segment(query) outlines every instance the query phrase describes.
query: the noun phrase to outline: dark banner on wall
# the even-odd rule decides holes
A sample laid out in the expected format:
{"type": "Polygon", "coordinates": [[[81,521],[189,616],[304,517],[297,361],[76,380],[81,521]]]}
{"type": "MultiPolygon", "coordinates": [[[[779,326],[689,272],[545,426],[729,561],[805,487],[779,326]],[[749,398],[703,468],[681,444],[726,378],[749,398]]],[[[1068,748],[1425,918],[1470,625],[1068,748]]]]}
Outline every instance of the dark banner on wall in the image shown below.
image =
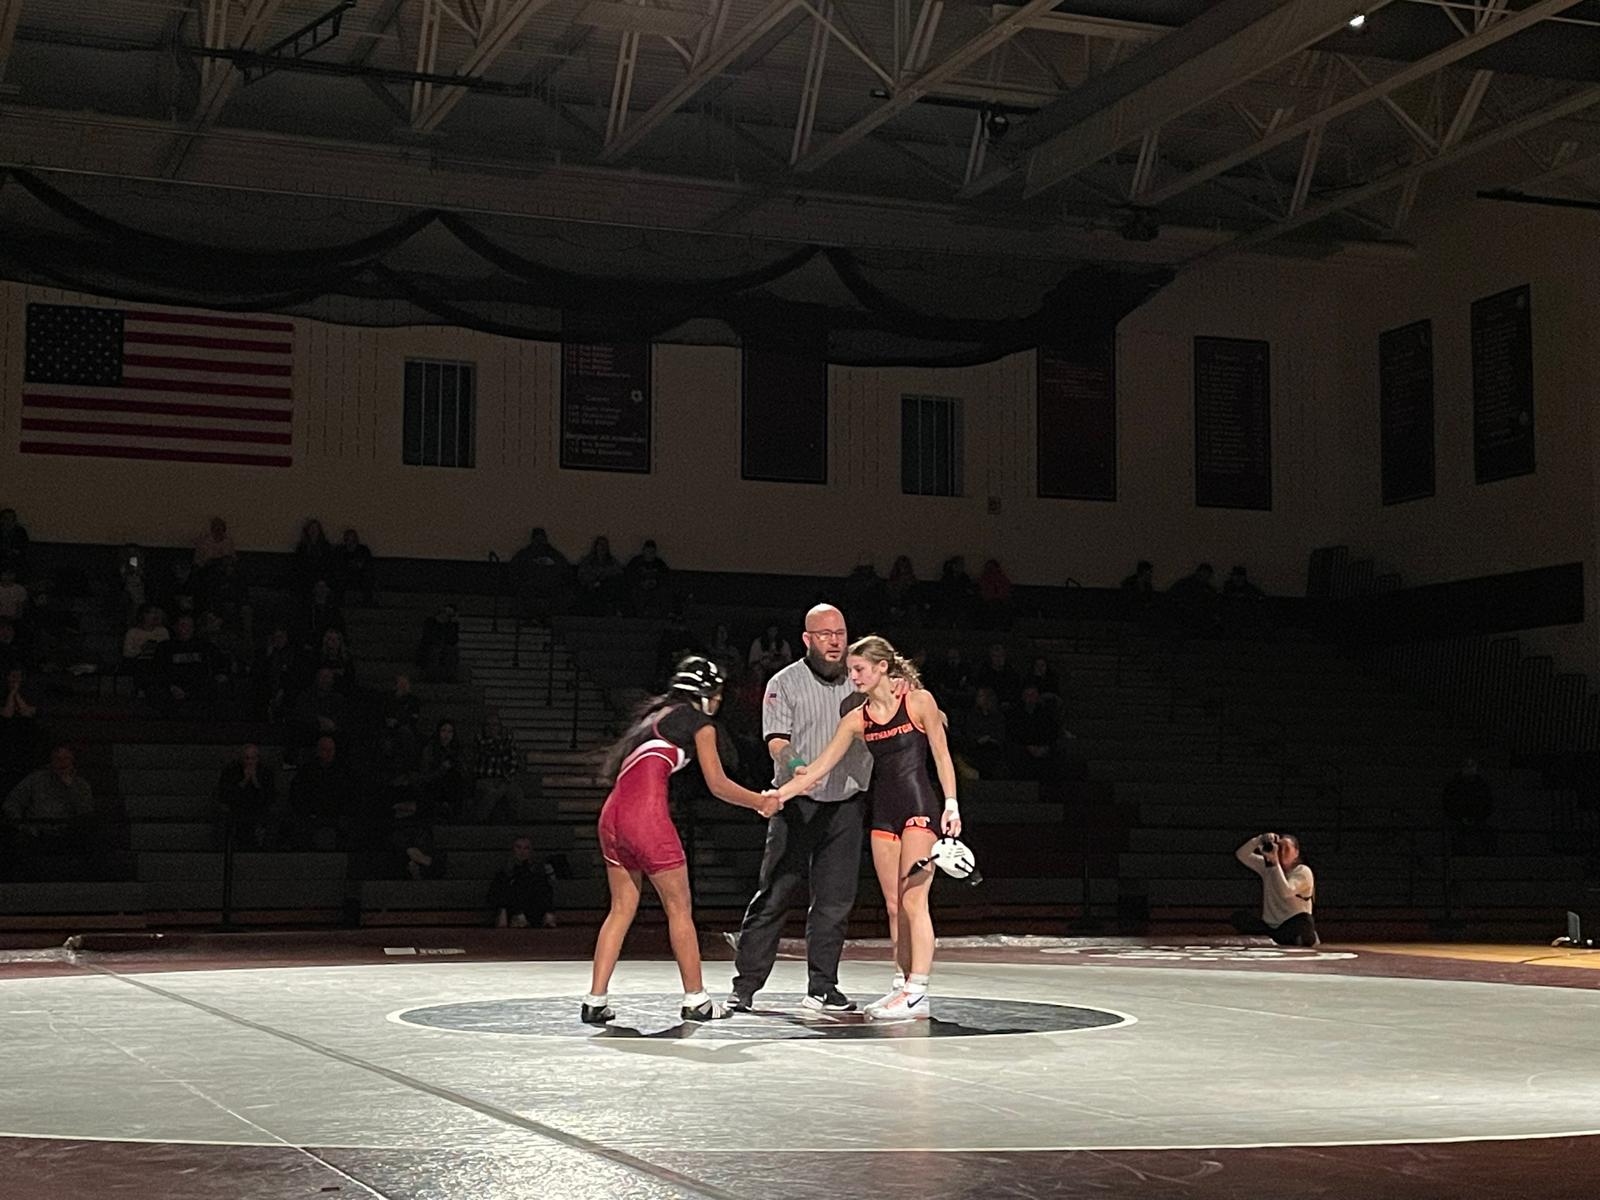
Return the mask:
{"type": "Polygon", "coordinates": [[[651,471],[652,404],[651,399],[651,347],[649,343],[562,343],[561,443],[560,462],[561,468],[646,473],[651,471]]]}
{"type": "Polygon", "coordinates": [[[1100,343],[1071,350],[1037,349],[1037,494],[1042,498],[1056,498],[1115,501],[1117,492],[1117,437],[1114,335],[1100,343]]]}
{"type": "Polygon", "coordinates": [[[1264,341],[1197,336],[1194,351],[1194,415],[1196,502],[1197,506],[1268,510],[1272,507],[1269,344],[1264,341]]]}
{"type": "Polygon", "coordinates": [[[1530,287],[1525,285],[1474,302],[1471,311],[1471,339],[1475,478],[1479,485],[1535,472],[1535,438],[1530,287]]]}
{"type": "Polygon", "coordinates": [[[824,484],[828,482],[828,369],[825,362],[812,356],[767,348],[746,347],[742,355],[742,406],[741,467],[744,480],[824,484]]]}
{"type": "Polygon", "coordinates": [[[1435,495],[1434,373],[1431,320],[1423,320],[1379,334],[1381,497],[1385,506],[1435,495]]]}

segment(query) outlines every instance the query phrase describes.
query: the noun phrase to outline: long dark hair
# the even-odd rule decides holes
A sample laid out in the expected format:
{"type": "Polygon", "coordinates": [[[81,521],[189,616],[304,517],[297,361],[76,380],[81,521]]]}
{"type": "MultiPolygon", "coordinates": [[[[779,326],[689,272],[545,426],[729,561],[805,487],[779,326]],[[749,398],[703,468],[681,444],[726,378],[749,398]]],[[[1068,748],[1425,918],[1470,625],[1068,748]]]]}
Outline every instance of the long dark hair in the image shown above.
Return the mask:
{"type": "MultiPolygon", "coordinates": [[[[693,707],[693,698],[680,691],[671,691],[646,698],[635,710],[626,729],[609,747],[602,762],[601,777],[609,784],[614,784],[623,762],[662,716],[674,706],[682,704],[693,707]]],[[[737,765],[739,756],[730,736],[721,722],[714,722],[720,759],[726,772],[731,774],[737,765]]]]}

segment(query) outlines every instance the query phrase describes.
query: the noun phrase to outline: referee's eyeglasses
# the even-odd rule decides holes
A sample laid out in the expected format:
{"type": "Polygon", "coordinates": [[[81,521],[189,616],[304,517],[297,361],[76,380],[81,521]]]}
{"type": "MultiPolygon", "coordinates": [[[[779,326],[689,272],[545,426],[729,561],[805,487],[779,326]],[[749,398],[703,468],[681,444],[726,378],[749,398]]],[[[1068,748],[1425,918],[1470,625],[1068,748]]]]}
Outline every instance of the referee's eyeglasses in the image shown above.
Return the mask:
{"type": "Polygon", "coordinates": [[[848,632],[844,629],[830,629],[828,630],[805,630],[806,634],[813,639],[828,640],[845,640],[848,632]]]}

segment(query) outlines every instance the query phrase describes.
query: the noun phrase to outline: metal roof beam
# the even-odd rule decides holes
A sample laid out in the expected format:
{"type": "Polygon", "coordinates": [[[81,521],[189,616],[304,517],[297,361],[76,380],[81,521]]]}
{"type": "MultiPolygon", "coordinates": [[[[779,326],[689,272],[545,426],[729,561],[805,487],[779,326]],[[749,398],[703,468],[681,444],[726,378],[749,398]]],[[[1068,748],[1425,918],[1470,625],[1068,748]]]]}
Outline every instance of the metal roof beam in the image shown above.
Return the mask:
{"type": "Polygon", "coordinates": [[[601,163],[615,162],[639,144],[662,123],[790,16],[799,7],[798,0],[768,0],[767,4],[745,25],[730,36],[709,46],[688,74],[640,117],[604,147],[598,157],[601,163]]]}
{"type": "MultiPolygon", "coordinates": [[[[1141,196],[1140,203],[1153,206],[1236,168],[1342,116],[1387,97],[1400,88],[1437,73],[1448,66],[1564,10],[1575,6],[1582,0],[1540,0],[1534,5],[1485,25],[1442,50],[1412,63],[1307,117],[1284,126],[1233,153],[1225,155],[1141,196]]],[[[1366,78],[1356,71],[1358,81],[1366,78]]]]}
{"type": "Polygon", "coordinates": [[[856,144],[975,62],[979,61],[1025,29],[1030,18],[1054,7],[1060,0],[1030,0],[992,25],[981,34],[964,44],[936,65],[917,75],[870,113],[819,147],[812,150],[795,165],[795,171],[802,174],[813,171],[856,144]]]}
{"type": "MultiPolygon", "coordinates": [[[[466,76],[481,76],[513,42],[534,15],[549,4],[552,0],[513,0],[494,12],[492,23],[485,21],[478,43],[456,73],[466,76]]],[[[467,89],[453,86],[439,89],[421,108],[413,122],[413,129],[418,132],[430,132],[438,126],[467,93],[467,89]]],[[[485,18],[491,14],[486,9],[485,18]]]]}

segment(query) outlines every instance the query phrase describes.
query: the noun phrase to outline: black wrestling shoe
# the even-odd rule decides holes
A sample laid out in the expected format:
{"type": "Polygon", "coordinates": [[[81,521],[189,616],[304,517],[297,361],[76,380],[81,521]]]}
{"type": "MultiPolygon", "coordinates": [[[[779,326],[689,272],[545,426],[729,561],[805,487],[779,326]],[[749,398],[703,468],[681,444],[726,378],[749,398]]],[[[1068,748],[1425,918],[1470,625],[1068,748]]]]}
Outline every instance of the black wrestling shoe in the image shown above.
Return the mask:
{"type": "Polygon", "coordinates": [[[697,1006],[683,1006],[680,1010],[681,1019],[686,1022],[703,1022],[727,1018],[731,1016],[732,1012],[729,1008],[708,999],[697,1006]]]}
{"type": "Polygon", "coordinates": [[[616,1014],[609,1004],[597,1005],[591,1005],[584,1003],[581,1007],[581,1019],[583,1023],[594,1025],[603,1025],[614,1019],[616,1014]]]}
{"type": "Polygon", "coordinates": [[[822,994],[809,994],[802,1002],[802,1007],[815,1011],[832,1013],[855,1012],[858,1006],[835,987],[822,994]]]}
{"type": "Polygon", "coordinates": [[[729,996],[723,1007],[731,1014],[749,1012],[753,1011],[754,1007],[753,997],[743,995],[734,990],[729,996]]]}

